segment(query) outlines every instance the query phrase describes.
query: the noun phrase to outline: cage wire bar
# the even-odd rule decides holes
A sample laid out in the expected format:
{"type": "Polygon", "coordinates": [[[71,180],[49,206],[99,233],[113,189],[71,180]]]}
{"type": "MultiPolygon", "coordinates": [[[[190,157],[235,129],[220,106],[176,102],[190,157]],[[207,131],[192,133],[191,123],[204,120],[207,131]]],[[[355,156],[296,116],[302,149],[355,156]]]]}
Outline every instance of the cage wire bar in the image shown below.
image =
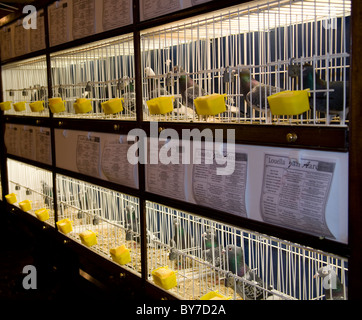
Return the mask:
{"type": "Polygon", "coordinates": [[[11,101],[12,105],[10,110],[5,110],[4,115],[15,115],[30,116],[45,117],[49,116],[49,110],[47,106],[48,100],[47,74],[46,63],[46,56],[39,56],[39,57],[12,63],[2,66],[3,101],[11,101]],[[41,111],[32,111],[29,104],[38,101],[44,101],[44,109],[41,111]],[[13,103],[25,102],[25,110],[19,111],[15,109],[13,103]]]}
{"type": "Polygon", "coordinates": [[[305,0],[301,1],[280,0],[276,1],[255,1],[143,31],[141,35],[141,50],[143,73],[143,106],[148,100],[162,96],[174,97],[173,110],[167,113],[152,114],[146,109],[145,120],[182,121],[199,121],[249,123],[278,123],[314,125],[332,125],[345,126],[348,122],[350,45],[349,41],[351,5],[351,0],[305,0]],[[309,111],[290,114],[290,106],[280,114],[271,112],[267,98],[271,94],[286,90],[301,90],[310,88],[309,111]],[[194,98],[215,93],[225,95],[225,111],[215,114],[199,115],[193,102],[194,98]]]}
{"type": "Polygon", "coordinates": [[[49,219],[44,222],[54,227],[55,223],[53,200],[52,175],[50,171],[46,170],[11,159],[7,159],[8,181],[9,194],[14,193],[18,202],[14,204],[20,207],[19,203],[25,200],[29,200],[31,203],[31,209],[26,212],[34,216],[36,211],[44,208],[49,210],[49,219]]]}
{"type": "MultiPolygon", "coordinates": [[[[262,300],[292,300],[347,299],[347,290],[348,264],[347,259],[263,234],[235,227],[206,218],[187,213],[152,202],[147,201],[148,274],[152,275],[152,271],[166,266],[176,272],[177,285],[169,291],[182,299],[198,299],[211,292],[216,292],[227,299],[262,300]],[[328,287],[326,278],[325,270],[330,270],[335,277],[328,287]]],[[[151,275],[149,281],[153,282],[151,275]]]]}
{"type": "Polygon", "coordinates": [[[128,34],[123,36],[97,42],[57,53],[51,54],[51,70],[53,97],[60,97],[65,103],[66,111],[54,114],[55,117],[65,117],[95,119],[107,119],[136,120],[135,99],[135,84],[134,61],[133,36],[128,34]],[[115,98],[121,98],[123,110],[113,113],[105,113],[101,104],[115,98]],[[79,98],[91,99],[92,110],[82,113],[83,112],[76,113],[74,107],[74,103],[79,98]]]}

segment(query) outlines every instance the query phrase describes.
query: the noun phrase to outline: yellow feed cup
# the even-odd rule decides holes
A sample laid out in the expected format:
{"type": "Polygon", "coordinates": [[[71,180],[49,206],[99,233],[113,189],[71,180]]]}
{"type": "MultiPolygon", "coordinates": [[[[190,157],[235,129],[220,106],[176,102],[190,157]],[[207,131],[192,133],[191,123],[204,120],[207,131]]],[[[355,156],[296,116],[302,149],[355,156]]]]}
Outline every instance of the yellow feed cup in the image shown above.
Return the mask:
{"type": "Polygon", "coordinates": [[[161,287],[166,290],[170,289],[176,286],[177,285],[176,274],[173,270],[169,269],[168,266],[164,266],[166,267],[161,267],[156,269],[152,271],[152,276],[155,283],[161,287]]]}
{"type": "Polygon", "coordinates": [[[159,114],[165,114],[169,113],[173,111],[173,103],[174,97],[172,96],[161,96],[163,97],[158,97],[147,101],[147,105],[149,109],[150,114],[154,115],[159,114]]]}
{"type": "Polygon", "coordinates": [[[20,205],[21,210],[25,211],[25,212],[30,210],[32,209],[31,202],[32,201],[26,200],[19,202],[19,207],[20,205]]]}
{"type": "Polygon", "coordinates": [[[72,221],[67,218],[61,220],[56,223],[58,228],[62,233],[66,234],[72,231],[73,230],[72,225],[72,221]]]}
{"type": "Polygon", "coordinates": [[[14,108],[15,111],[19,112],[24,111],[26,110],[26,106],[25,103],[27,102],[22,101],[24,102],[18,102],[13,104],[14,108]]]}
{"type": "Polygon", "coordinates": [[[195,99],[194,100],[196,111],[198,115],[210,115],[210,116],[225,112],[226,111],[226,107],[225,100],[226,94],[212,94],[210,95],[202,96],[195,99]]]}
{"type": "Polygon", "coordinates": [[[45,221],[49,219],[50,218],[49,215],[49,209],[43,208],[36,210],[35,213],[36,217],[41,221],[45,221]]]}
{"type": "Polygon", "coordinates": [[[10,110],[11,108],[11,101],[4,101],[6,102],[1,102],[0,105],[0,109],[3,111],[10,110]]]}
{"type": "Polygon", "coordinates": [[[114,261],[122,265],[126,264],[130,262],[131,262],[130,251],[129,249],[124,246],[126,245],[122,245],[115,248],[111,248],[110,251],[111,256],[113,260],[114,261]]]}
{"type": "Polygon", "coordinates": [[[6,200],[9,204],[13,204],[17,202],[16,194],[12,193],[11,194],[5,195],[6,200]]]}

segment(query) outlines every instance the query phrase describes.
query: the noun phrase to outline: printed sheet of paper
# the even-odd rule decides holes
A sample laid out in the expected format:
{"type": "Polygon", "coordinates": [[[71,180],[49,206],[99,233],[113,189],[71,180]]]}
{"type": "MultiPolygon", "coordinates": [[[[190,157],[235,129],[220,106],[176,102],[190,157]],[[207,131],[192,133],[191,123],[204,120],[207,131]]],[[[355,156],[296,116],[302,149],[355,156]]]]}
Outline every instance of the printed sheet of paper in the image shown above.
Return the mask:
{"type": "Polygon", "coordinates": [[[69,1],[61,0],[62,1],[57,1],[52,4],[48,6],[49,34],[49,38],[50,46],[54,46],[69,41],[69,32],[70,20],[68,12],[69,1]]]}
{"type": "Polygon", "coordinates": [[[18,140],[19,142],[20,129],[18,126],[13,124],[7,123],[5,126],[5,132],[4,136],[5,144],[7,149],[7,153],[14,155],[19,155],[19,145],[18,140]]]}
{"type": "Polygon", "coordinates": [[[34,127],[28,126],[23,126],[20,130],[19,145],[20,143],[20,156],[29,159],[35,160],[35,141],[34,137],[35,133],[34,127]]]}
{"type": "Polygon", "coordinates": [[[196,160],[198,164],[193,164],[192,183],[192,188],[193,196],[197,204],[217,209],[240,216],[245,217],[247,216],[245,201],[245,195],[247,175],[247,154],[243,153],[237,153],[231,157],[235,157],[235,168],[232,174],[226,175],[217,174],[217,168],[221,166],[215,161],[211,164],[204,163],[206,158],[215,159],[223,155],[217,151],[208,151],[204,149],[196,150],[196,160]]]}
{"type": "MultiPolygon", "coordinates": [[[[169,155],[171,163],[167,164],[164,164],[159,161],[157,164],[152,164],[148,160],[146,167],[146,190],[150,192],[171,198],[186,201],[185,188],[185,174],[186,166],[182,164],[181,157],[182,159],[182,152],[174,152],[169,155]]],[[[156,147],[150,148],[150,158],[157,159],[158,156],[167,153],[167,143],[164,141],[159,141],[157,149],[157,142],[155,143],[156,147]]],[[[159,140],[155,139],[153,140],[157,141],[159,140]]]]}
{"type": "Polygon", "coordinates": [[[95,0],[73,0],[73,15],[72,24],[73,38],[76,39],[85,37],[91,35],[95,33],[95,0]]]}
{"type": "Polygon", "coordinates": [[[30,29],[30,50],[31,52],[39,50],[45,49],[46,44],[45,43],[45,38],[44,17],[44,10],[39,10],[37,13],[37,25],[36,29],[30,29]]]}
{"type": "Polygon", "coordinates": [[[180,3],[180,0],[156,0],[158,1],[150,0],[140,0],[140,16],[141,20],[145,20],[161,16],[181,9],[182,7],[180,3]]]}
{"type": "Polygon", "coordinates": [[[100,136],[94,136],[82,135],[78,135],[76,151],[76,162],[77,168],[79,172],[87,175],[96,177],[100,177],[100,136]]]}
{"type": "Polygon", "coordinates": [[[1,60],[5,60],[11,58],[12,56],[12,52],[13,48],[11,34],[12,28],[8,27],[3,27],[0,31],[0,44],[1,56],[1,60]]]}
{"type": "Polygon", "coordinates": [[[50,129],[48,128],[36,128],[36,160],[43,163],[51,165],[52,161],[51,148],[51,136],[50,129]]]}
{"type": "Polygon", "coordinates": [[[261,213],[264,221],[270,223],[320,236],[326,236],[334,238],[326,223],[325,209],[334,172],[335,163],[331,162],[309,159],[303,159],[297,160],[286,156],[266,154],[265,157],[264,174],[261,198],[261,213]]]}
{"type": "Polygon", "coordinates": [[[132,0],[103,0],[103,13],[102,17],[103,25],[103,29],[104,31],[108,30],[113,29],[127,25],[132,24],[133,20],[132,0]]]}
{"type": "Polygon", "coordinates": [[[127,136],[122,137],[116,136],[114,137],[108,137],[103,148],[101,163],[102,171],[106,178],[110,181],[134,188],[138,188],[138,179],[137,172],[138,166],[130,164],[127,158],[127,154],[128,150],[131,145],[127,141],[127,136]]]}

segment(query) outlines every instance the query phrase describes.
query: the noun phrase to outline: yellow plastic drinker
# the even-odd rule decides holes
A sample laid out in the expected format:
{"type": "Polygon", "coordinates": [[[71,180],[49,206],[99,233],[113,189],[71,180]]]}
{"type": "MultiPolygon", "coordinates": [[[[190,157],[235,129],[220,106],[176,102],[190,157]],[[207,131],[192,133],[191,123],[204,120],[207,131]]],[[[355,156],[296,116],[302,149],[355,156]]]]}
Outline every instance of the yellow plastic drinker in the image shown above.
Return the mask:
{"type": "Polygon", "coordinates": [[[162,96],[147,101],[147,105],[149,109],[150,114],[154,115],[159,114],[165,114],[169,113],[173,111],[173,103],[174,97],[172,96],[162,96]]]}
{"type": "Polygon", "coordinates": [[[5,195],[6,200],[9,204],[13,204],[17,202],[16,194],[12,193],[11,194],[5,195]]]}
{"type": "Polygon", "coordinates": [[[232,297],[227,297],[218,293],[218,290],[214,291],[211,291],[206,294],[199,299],[202,300],[230,300],[231,298],[232,297]]]}
{"type": "Polygon", "coordinates": [[[44,101],[34,101],[36,102],[29,103],[30,108],[32,112],[40,112],[44,110],[44,101]]]}
{"type": "Polygon", "coordinates": [[[36,217],[41,221],[45,221],[49,219],[50,218],[49,215],[49,209],[43,208],[36,210],[35,213],[36,217]]]}
{"type": "Polygon", "coordinates": [[[61,220],[57,222],[56,223],[58,228],[62,233],[66,234],[72,231],[73,230],[72,225],[72,221],[67,218],[61,220]]]}
{"type": "Polygon", "coordinates": [[[105,114],[113,114],[124,111],[123,110],[123,107],[122,102],[123,104],[124,100],[123,98],[114,98],[102,103],[101,104],[103,110],[105,114]]]}
{"type": "Polygon", "coordinates": [[[121,265],[127,264],[127,263],[131,262],[130,251],[125,245],[123,245],[113,248],[110,249],[110,253],[113,261],[114,261],[120,264],[121,265]]]}
{"type": "Polygon", "coordinates": [[[65,107],[64,102],[60,97],[55,97],[57,98],[50,98],[49,101],[49,107],[52,113],[59,113],[65,111],[65,107]]]}
{"type": "Polygon", "coordinates": [[[226,111],[226,106],[225,102],[226,94],[215,94],[217,93],[199,97],[195,99],[194,100],[196,111],[198,115],[208,115],[212,116],[226,111]]]}
{"type": "Polygon", "coordinates": [[[0,109],[3,111],[10,110],[11,108],[11,103],[13,102],[9,101],[4,101],[6,102],[1,102],[0,105],[0,109]]]}
{"type": "Polygon", "coordinates": [[[176,286],[177,284],[176,276],[176,272],[175,272],[167,267],[169,266],[164,266],[166,267],[160,267],[152,271],[152,276],[155,283],[161,287],[166,290],[170,289],[176,286]]]}
{"type": "Polygon", "coordinates": [[[304,113],[310,109],[309,101],[310,93],[308,88],[304,90],[294,91],[282,91],[278,93],[271,95],[267,97],[271,112],[274,115],[298,115],[304,113]]]}
{"type": "Polygon", "coordinates": [[[22,211],[26,211],[25,212],[30,210],[32,209],[31,202],[30,200],[24,200],[20,202],[19,201],[19,205],[22,211]]]}
{"type": "Polygon", "coordinates": [[[74,108],[76,113],[87,113],[93,110],[91,102],[89,99],[82,98],[78,98],[74,104],[73,105],[74,108]]]}
{"type": "Polygon", "coordinates": [[[25,111],[26,109],[25,101],[21,101],[23,102],[18,102],[13,104],[14,108],[14,110],[18,112],[25,111]]]}
{"type": "Polygon", "coordinates": [[[82,244],[86,245],[86,246],[90,247],[93,245],[97,244],[97,234],[94,232],[90,230],[87,230],[79,234],[80,239],[81,239],[82,244]]]}

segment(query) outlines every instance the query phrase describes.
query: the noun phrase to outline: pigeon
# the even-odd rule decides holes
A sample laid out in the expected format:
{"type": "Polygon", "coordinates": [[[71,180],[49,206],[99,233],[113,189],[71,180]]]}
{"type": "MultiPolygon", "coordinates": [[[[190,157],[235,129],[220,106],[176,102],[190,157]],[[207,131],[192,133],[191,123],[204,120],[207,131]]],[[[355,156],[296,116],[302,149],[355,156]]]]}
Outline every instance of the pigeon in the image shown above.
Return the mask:
{"type": "MultiPolygon", "coordinates": [[[[149,92],[149,99],[158,98],[156,97],[163,96],[171,96],[171,95],[163,86],[159,84],[159,80],[156,77],[156,75],[152,68],[146,66],[145,71],[145,76],[148,78],[147,81],[149,92]]],[[[187,117],[192,118],[195,116],[195,113],[191,106],[194,104],[190,104],[191,108],[186,106],[177,99],[174,99],[173,108],[174,106],[174,112],[175,112],[182,115],[187,115],[187,117]]]]}
{"type": "Polygon", "coordinates": [[[265,288],[262,279],[254,272],[248,267],[244,260],[244,256],[242,248],[237,246],[231,245],[226,246],[227,262],[227,267],[229,271],[226,275],[225,284],[226,287],[230,287],[240,295],[243,299],[250,300],[258,300],[263,298],[264,291],[258,287],[265,288]],[[239,279],[235,278],[235,275],[251,282],[255,283],[258,286],[254,286],[239,279]]]}
{"type": "Polygon", "coordinates": [[[178,252],[185,249],[191,248],[194,244],[193,238],[186,232],[180,220],[176,218],[175,217],[172,221],[173,227],[173,237],[170,242],[171,242],[171,248],[169,256],[169,258],[171,261],[176,259],[179,255],[178,252]]]}
{"type": "Polygon", "coordinates": [[[125,209],[126,209],[126,224],[127,228],[126,233],[126,239],[127,241],[131,240],[135,240],[139,244],[140,240],[138,229],[138,225],[137,220],[135,207],[132,205],[127,205],[125,209]]]}
{"type": "MultiPolygon", "coordinates": [[[[315,110],[321,112],[325,113],[327,106],[327,97],[329,100],[329,113],[328,117],[330,121],[335,115],[339,115],[341,122],[343,117],[343,109],[344,87],[344,81],[329,81],[329,90],[335,90],[328,93],[326,92],[319,92],[315,93],[316,101],[315,110]]],[[[303,85],[304,90],[308,88],[312,90],[327,90],[327,82],[321,79],[317,72],[318,71],[313,72],[313,66],[307,63],[303,65],[302,73],[303,85]],[[314,89],[314,73],[315,75],[315,82],[316,86],[314,89]]],[[[349,83],[347,80],[346,85],[346,106],[350,105],[349,104],[349,83]]],[[[309,103],[313,104],[314,100],[312,95],[309,103]]],[[[345,114],[348,115],[348,107],[346,107],[345,114]]]]}
{"type": "Polygon", "coordinates": [[[213,264],[213,266],[217,267],[221,267],[222,263],[222,259],[223,249],[219,242],[218,234],[212,229],[207,229],[205,233],[202,234],[202,242],[203,252],[206,259],[209,263],[213,264]]]}
{"type": "Polygon", "coordinates": [[[268,113],[270,110],[269,103],[267,101],[267,97],[274,94],[279,92],[284,91],[284,89],[277,87],[261,83],[254,79],[251,75],[249,69],[244,68],[239,72],[240,80],[240,88],[245,100],[246,100],[248,106],[256,110],[263,112],[267,111],[268,113]],[[265,101],[267,102],[265,107],[265,101]]]}
{"type": "MultiPolygon", "coordinates": [[[[194,99],[199,98],[197,97],[208,95],[209,93],[192,80],[190,76],[186,74],[185,70],[180,66],[174,66],[173,71],[175,73],[180,73],[179,80],[179,91],[181,94],[182,100],[182,104],[186,105],[189,108],[193,108],[194,104],[194,99]]],[[[226,103],[227,111],[234,113],[238,113],[238,110],[234,107],[226,103]]],[[[206,120],[206,117],[203,118],[206,120]]]]}
{"type": "Polygon", "coordinates": [[[188,107],[193,107],[194,103],[194,99],[195,99],[201,96],[207,95],[207,92],[196,83],[192,80],[190,76],[186,74],[183,68],[179,66],[175,66],[173,69],[174,74],[175,73],[181,73],[179,79],[179,90],[181,94],[182,98],[182,103],[186,105],[188,107]]]}
{"type": "Polygon", "coordinates": [[[347,298],[345,295],[344,289],[342,284],[338,276],[334,270],[333,269],[331,265],[327,265],[318,269],[317,273],[314,276],[314,278],[320,277],[323,281],[323,286],[325,290],[325,296],[327,300],[346,300],[347,298]]]}

